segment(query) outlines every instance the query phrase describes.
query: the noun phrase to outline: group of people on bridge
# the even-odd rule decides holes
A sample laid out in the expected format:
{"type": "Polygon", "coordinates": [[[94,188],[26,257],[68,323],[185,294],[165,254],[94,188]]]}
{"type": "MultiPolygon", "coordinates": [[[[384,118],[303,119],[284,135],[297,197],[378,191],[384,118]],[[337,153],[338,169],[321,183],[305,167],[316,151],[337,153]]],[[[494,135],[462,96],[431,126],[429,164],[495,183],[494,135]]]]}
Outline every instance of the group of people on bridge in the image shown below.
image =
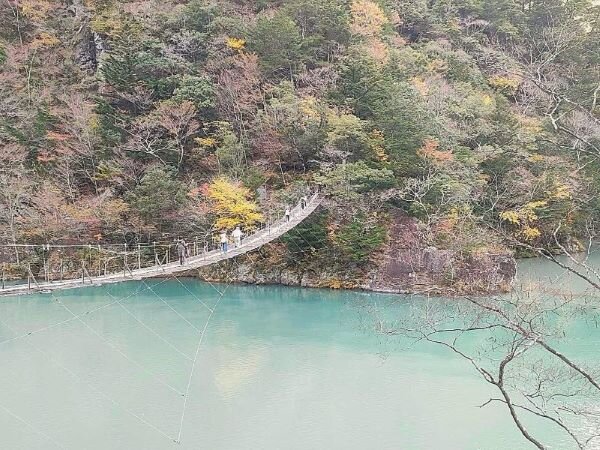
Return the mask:
{"type": "MultiPolygon", "coordinates": [[[[180,265],[185,265],[186,259],[190,257],[190,252],[189,245],[183,238],[177,238],[176,245],[177,253],[180,265]]],[[[230,238],[229,238],[227,230],[220,231],[219,239],[220,249],[222,253],[226,253],[229,249],[230,238]]],[[[242,239],[244,235],[239,225],[231,232],[231,237],[236,248],[242,247],[242,239]]],[[[288,205],[285,210],[284,216],[287,223],[291,220],[291,209],[288,205]]],[[[300,200],[300,206],[303,211],[308,204],[308,200],[306,196],[302,196],[300,200]]],[[[205,244],[205,251],[207,250],[205,244]]]]}
{"type": "MultiPolygon", "coordinates": [[[[189,245],[183,238],[178,238],[176,242],[176,247],[178,258],[180,265],[184,265],[186,261],[190,256],[190,250],[189,245]]],[[[239,224],[231,233],[235,247],[237,248],[241,247],[244,234],[241,230],[239,224]]],[[[220,234],[219,238],[220,248],[223,253],[227,253],[230,240],[227,231],[223,230],[220,234]]],[[[207,250],[207,245],[205,245],[205,253],[207,250]]]]}
{"type": "MultiPolygon", "coordinates": [[[[235,247],[237,248],[241,247],[242,243],[242,238],[244,234],[241,230],[239,224],[231,233],[235,247]]],[[[220,234],[220,239],[219,237],[220,244],[220,248],[223,253],[225,253],[228,251],[229,239],[227,231],[223,230],[220,234]]]]}

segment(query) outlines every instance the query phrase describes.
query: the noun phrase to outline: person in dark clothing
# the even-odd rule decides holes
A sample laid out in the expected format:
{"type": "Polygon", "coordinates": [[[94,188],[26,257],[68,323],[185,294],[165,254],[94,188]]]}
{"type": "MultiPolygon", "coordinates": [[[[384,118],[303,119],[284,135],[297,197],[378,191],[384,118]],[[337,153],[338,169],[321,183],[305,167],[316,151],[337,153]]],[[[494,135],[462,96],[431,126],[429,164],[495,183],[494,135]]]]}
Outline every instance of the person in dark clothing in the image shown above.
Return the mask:
{"type": "Polygon", "coordinates": [[[304,210],[306,208],[307,204],[307,198],[306,196],[302,196],[300,201],[301,209],[304,210]]]}
{"type": "Polygon", "coordinates": [[[184,265],[187,256],[188,248],[187,243],[182,239],[178,239],[176,246],[180,265],[184,265]]]}

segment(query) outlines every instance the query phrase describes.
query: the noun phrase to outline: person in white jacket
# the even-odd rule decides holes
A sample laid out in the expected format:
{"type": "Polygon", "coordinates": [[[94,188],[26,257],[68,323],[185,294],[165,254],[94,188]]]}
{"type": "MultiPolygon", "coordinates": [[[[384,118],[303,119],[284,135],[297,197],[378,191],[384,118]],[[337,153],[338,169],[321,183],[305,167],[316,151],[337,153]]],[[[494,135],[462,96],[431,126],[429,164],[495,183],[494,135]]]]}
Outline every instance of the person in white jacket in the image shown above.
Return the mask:
{"type": "Polygon", "coordinates": [[[236,248],[238,248],[241,246],[241,242],[243,234],[244,234],[241,230],[239,224],[234,230],[232,233],[232,234],[236,248]]]}
{"type": "Polygon", "coordinates": [[[222,231],[220,235],[221,252],[226,253],[228,249],[228,240],[227,233],[226,231],[222,231]]]}

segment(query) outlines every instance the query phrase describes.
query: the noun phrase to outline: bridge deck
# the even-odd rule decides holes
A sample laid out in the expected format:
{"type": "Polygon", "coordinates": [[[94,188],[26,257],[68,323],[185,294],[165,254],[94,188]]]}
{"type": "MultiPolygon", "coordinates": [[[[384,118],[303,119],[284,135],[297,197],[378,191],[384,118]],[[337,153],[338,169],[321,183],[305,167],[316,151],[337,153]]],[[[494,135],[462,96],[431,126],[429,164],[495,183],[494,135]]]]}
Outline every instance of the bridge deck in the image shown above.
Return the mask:
{"type": "Polygon", "coordinates": [[[84,282],[81,278],[58,281],[34,283],[30,285],[21,285],[7,286],[0,290],[0,296],[11,295],[19,295],[37,292],[46,292],[54,290],[93,286],[115,283],[126,281],[160,277],[166,275],[179,273],[207,266],[250,252],[278,238],[292,229],[314,212],[321,202],[319,194],[314,194],[308,201],[306,206],[303,210],[299,205],[291,210],[291,218],[289,222],[283,218],[251,235],[245,237],[242,244],[239,248],[233,248],[225,253],[215,250],[196,256],[188,258],[183,266],[178,261],[166,264],[158,265],[131,270],[125,273],[121,272],[94,277],[86,277],[84,282]]]}

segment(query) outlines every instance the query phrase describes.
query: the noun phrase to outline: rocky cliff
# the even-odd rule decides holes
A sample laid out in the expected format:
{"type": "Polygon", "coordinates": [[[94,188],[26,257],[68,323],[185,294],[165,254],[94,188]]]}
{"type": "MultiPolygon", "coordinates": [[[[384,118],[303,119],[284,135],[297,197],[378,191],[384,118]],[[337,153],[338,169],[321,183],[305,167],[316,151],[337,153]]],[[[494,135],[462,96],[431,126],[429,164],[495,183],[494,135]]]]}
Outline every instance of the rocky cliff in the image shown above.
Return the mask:
{"type": "Polygon", "coordinates": [[[390,222],[388,241],[366,269],[359,271],[339,271],[323,265],[298,264],[288,261],[282,261],[273,256],[278,244],[273,244],[271,248],[261,249],[258,255],[248,255],[223,263],[186,274],[215,282],[233,282],[259,284],[280,284],[294,286],[345,289],[361,289],[380,292],[401,293],[422,293],[452,295],[481,294],[509,291],[516,273],[516,261],[508,251],[481,251],[468,253],[436,248],[425,243],[418,230],[418,222],[413,218],[399,214],[390,222]]]}

